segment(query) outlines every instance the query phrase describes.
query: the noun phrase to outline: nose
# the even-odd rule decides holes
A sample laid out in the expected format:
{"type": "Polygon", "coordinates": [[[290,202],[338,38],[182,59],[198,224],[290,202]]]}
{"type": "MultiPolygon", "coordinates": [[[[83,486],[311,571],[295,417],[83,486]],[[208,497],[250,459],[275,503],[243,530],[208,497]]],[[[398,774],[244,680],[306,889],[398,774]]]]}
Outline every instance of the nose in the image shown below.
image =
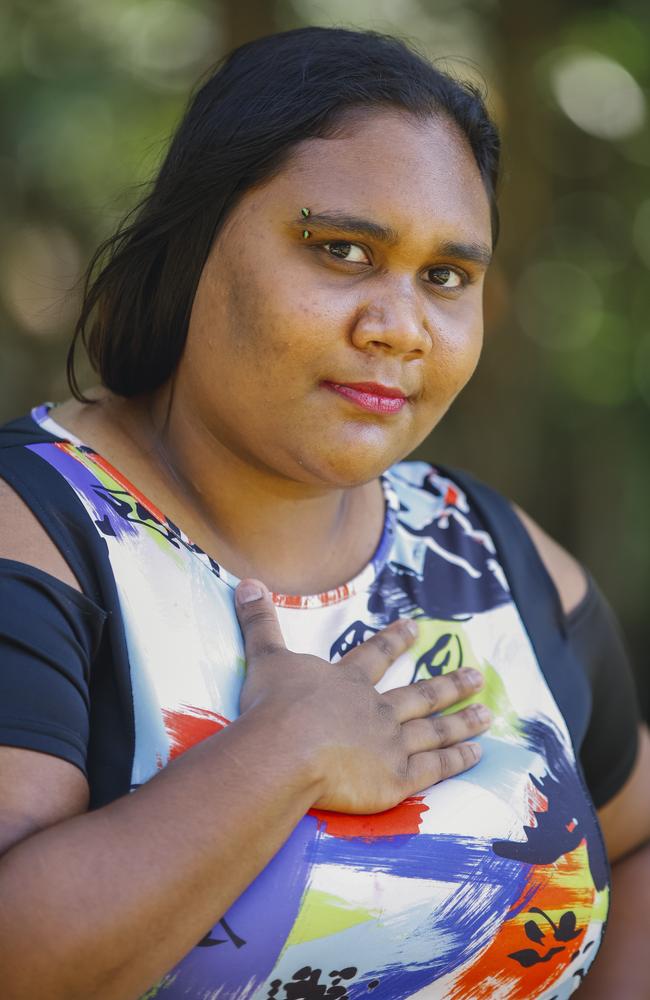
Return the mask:
{"type": "Polygon", "coordinates": [[[365,302],[357,314],[352,333],[352,342],[358,349],[383,351],[413,358],[425,357],[431,349],[433,340],[426,316],[414,288],[397,288],[393,287],[365,302]]]}

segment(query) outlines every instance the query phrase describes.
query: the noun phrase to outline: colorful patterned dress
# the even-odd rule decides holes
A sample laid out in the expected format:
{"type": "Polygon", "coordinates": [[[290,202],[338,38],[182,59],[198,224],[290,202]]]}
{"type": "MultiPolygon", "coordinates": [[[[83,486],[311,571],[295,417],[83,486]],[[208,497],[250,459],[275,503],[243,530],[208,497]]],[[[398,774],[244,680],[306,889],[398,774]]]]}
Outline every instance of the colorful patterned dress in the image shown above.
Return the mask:
{"type": "MultiPolygon", "coordinates": [[[[310,810],[260,875],[188,955],[145,995],[163,1000],[313,1000],[426,998],[430,1000],[563,1000],[577,989],[598,949],[608,907],[608,868],[594,808],[581,776],[567,726],[533,649],[490,535],[464,491],[451,479],[425,463],[401,463],[384,474],[385,520],[382,538],[371,562],[350,582],[330,592],[311,596],[273,595],[288,648],[334,661],[398,617],[417,619],[420,634],[415,646],[393,664],[377,688],[382,691],[471,665],[483,673],[486,687],[475,697],[489,705],[495,720],[481,739],[483,758],[472,770],[430,788],[382,814],[359,816],[310,810]]],[[[192,745],[235,720],[246,664],[232,597],[237,580],[202,551],[101,457],[58,427],[42,406],[32,416],[54,438],[25,446],[67,481],[102,541],[116,586],[127,649],[134,724],[131,788],[136,789],[192,745]]]]}

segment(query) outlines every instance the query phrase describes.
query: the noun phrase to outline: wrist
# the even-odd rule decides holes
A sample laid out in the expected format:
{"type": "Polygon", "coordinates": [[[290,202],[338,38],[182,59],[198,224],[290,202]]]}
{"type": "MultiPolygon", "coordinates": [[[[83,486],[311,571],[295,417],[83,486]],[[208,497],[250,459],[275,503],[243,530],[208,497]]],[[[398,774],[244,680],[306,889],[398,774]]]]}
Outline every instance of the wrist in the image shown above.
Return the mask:
{"type": "Polygon", "coordinates": [[[257,771],[270,772],[274,779],[306,802],[305,811],[322,797],[325,778],[318,751],[318,741],[313,727],[306,724],[303,714],[296,711],[292,705],[263,702],[251,707],[227,728],[235,731],[250,755],[251,766],[257,771]]]}

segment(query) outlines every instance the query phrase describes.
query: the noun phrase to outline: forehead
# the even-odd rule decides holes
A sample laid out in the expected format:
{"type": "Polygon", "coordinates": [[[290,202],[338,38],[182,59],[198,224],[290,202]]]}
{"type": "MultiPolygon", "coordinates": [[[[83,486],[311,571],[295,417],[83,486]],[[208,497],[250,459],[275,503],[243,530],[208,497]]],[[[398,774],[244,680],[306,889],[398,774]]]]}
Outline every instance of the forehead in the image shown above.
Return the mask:
{"type": "Polygon", "coordinates": [[[417,235],[419,230],[426,230],[430,240],[432,227],[490,243],[491,224],[489,200],[470,145],[457,126],[444,117],[419,120],[405,113],[378,111],[349,115],[333,138],[307,139],[295,148],[285,166],[269,183],[267,193],[290,210],[296,205],[334,207],[355,212],[391,225],[401,233],[417,235]]]}

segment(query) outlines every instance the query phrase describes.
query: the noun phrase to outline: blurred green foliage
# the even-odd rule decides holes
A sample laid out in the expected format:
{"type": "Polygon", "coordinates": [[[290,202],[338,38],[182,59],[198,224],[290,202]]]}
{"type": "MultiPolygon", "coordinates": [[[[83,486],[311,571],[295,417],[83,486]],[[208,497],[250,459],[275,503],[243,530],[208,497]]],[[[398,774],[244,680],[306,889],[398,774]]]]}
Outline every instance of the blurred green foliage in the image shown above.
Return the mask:
{"type": "Polygon", "coordinates": [[[417,454],[469,468],[516,499],[591,569],[609,594],[623,622],[647,699],[650,604],[650,213],[648,99],[650,92],[650,6],[643,0],[531,4],[508,0],[153,0],[11,0],[0,9],[0,316],[0,418],[16,415],[43,398],[65,398],[64,357],[79,298],[72,288],[92,250],[139,197],[158,163],[195,80],[229,48],[259,34],[309,23],[370,27],[408,37],[444,67],[487,86],[490,107],[501,125],[505,144],[501,242],[487,292],[487,339],[483,365],[453,411],[417,454]]]}

